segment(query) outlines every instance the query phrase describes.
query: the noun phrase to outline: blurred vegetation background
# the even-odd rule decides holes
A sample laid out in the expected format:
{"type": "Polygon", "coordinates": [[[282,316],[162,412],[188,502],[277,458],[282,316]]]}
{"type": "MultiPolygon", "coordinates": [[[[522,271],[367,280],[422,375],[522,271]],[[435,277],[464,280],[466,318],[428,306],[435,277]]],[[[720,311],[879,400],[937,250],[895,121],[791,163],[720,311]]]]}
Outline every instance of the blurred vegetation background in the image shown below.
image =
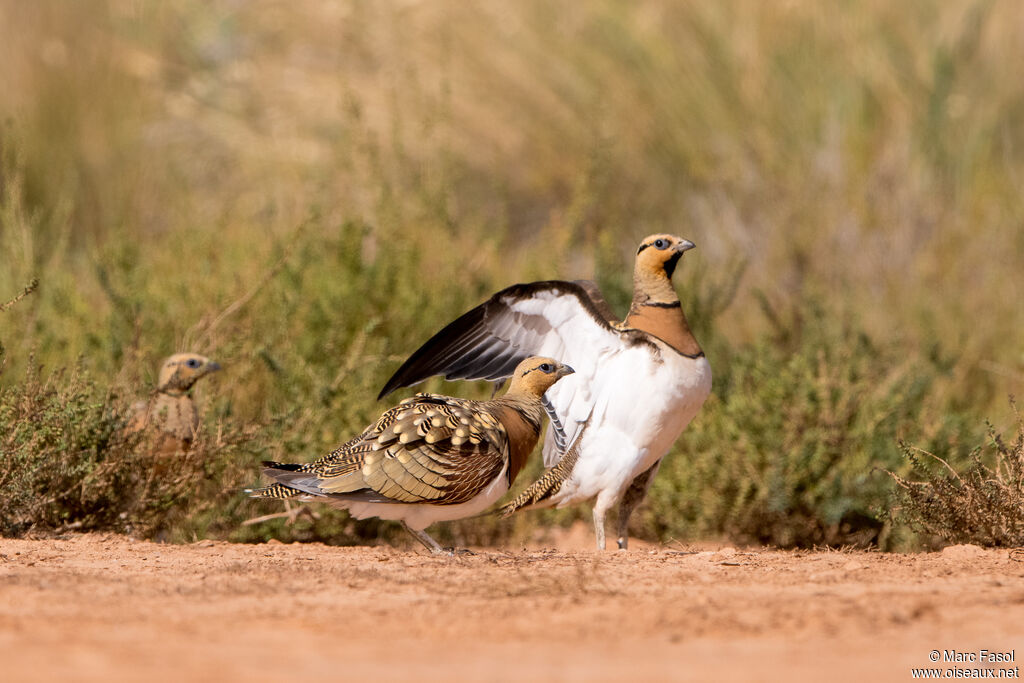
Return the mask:
{"type": "MultiPolygon", "coordinates": [[[[246,499],[239,489],[257,483],[260,458],[307,460],[341,443],[384,409],[373,397],[402,359],[445,322],[510,283],[549,278],[595,278],[624,314],[636,241],[650,232],[672,232],[696,241],[675,280],[714,369],[715,392],[665,464],[633,531],[666,541],[713,537],[781,545],[876,543],[888,549],[927,544],[892,506],[893,480],[878,468],[909,473],[898,438],[960,463],[985,436],[985,418],[999,430],[1016,425],[1006,397],[1024,385],[1024,42],[1024,5],[1008,1],[692,2],[597,0],[576,3],[271,1],[0,0],[0,302],[13,298],[36,276],[39,289],[0,314],[0,534],[67,528],[114,528],[173,540],[291,538],[347,543],[394,533],[392,524],[350,522],[344,513],[318,509],[319,519],[239,525],[277,508],[246,499]],[[197,388],[206,430],[187,462],[196,484],[153,494],[148,462],[115,436],[129,403],[152,389],[159,360],[179,349],[211,355],[226,369],[197,388]],[[135,467],[131,487],[112,473],[135,467]]],[[[513,540],[590,513],[579,509],[452,524],[440,535],[460,544],[513,540]]],[[[482,398],[488,387],[436,384],[429,388],[482,398]]]]}

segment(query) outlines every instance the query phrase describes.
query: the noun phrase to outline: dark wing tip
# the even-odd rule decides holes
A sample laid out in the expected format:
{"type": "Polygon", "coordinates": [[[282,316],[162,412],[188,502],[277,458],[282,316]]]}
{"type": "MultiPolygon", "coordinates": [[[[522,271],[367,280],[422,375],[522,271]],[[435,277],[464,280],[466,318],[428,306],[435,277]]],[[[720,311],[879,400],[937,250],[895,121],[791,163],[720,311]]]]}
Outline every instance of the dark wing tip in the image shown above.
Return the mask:
{"type": "Polygon", "coordinates": [[[589,298],[594,310],[598,312],[608,323],[616,323],[621,320],[615,313],[601,292],[596,282],[589,280],[577,280],[572,283],[578,286],[589,298]]]}
{"type": "Polygon", "coordinates": [[[456,343],[467,334],[471,332],[484,320],[487,306],[495,299],[493,298],[472,309],[450,323],[433,336],[413,353],[388,380],[378,395],[378,401],[399,388],[416,384],[425,380],[431,376],[444,373],[446,369],[433,361],[442,352],[456,343]]]}
{"type": "Polygon", "coordinates": [[[497,351],[494,347],[484,348],[498,340],[484,328],[488,317],[509,306],[508,301],[529,299],[542,292],[553,292],[559,295],[569,294],[575,297],[597,323],[609,328],[610,309],[593,283],[586,284],[557,280],[550,280],[513,285],[497,292],[489,300],[470,310],[446,326],[416,350],[388,380],[378,395],[378,401],[400,387],[414,385],[436,375],[444,375],[448,380],[478,378],[493,380],[507,377],[519,362],[531,354],[531,349],[508,346],[509,352],[497,351]],[[473,358],[472,353],[481,354],[473,358]]]}

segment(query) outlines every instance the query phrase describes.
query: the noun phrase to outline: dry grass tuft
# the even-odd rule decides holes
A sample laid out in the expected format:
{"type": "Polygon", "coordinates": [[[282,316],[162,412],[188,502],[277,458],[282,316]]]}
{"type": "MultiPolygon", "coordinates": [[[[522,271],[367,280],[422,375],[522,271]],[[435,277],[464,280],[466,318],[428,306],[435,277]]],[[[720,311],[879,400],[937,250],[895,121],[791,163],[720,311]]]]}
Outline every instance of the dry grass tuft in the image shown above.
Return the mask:
{"type": "Polygon", "coordinates": [[[10,308],[19,301],[33,292],[38,288],[39,284],[38,278],[34,278],[29,284],[25,286],[21,293],[6,302],[0,304],[0,312],[3,312],[10,308]]]}
{"type": "Polygon", "coordinates": [[[900,442],[902,451],[922,480],[911,480],[892,472],[888,473],[898,485],[896,492],[897,512],[914,528],[952,543],[970,543],[986,546],[1017,547],[1024,545],[1024,421],[1011,397],[1011,404],[1017,419],[1017,438],[1008,445],[992,426],[988,425],[989,449],[979,447],[973,450],[964,466],[956,468],[945,458],[900,442]]]}

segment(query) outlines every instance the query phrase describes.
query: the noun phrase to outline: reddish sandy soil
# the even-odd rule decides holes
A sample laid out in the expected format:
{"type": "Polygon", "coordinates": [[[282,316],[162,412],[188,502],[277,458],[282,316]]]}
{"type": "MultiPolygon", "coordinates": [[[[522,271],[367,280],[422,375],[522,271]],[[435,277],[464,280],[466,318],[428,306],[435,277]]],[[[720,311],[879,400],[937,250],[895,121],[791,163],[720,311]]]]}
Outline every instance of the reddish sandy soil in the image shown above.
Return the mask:
{"type": "MultiPolygon", "coordinates": [[[[244,545],[205,541],[190,545],[162,545],[114,536],[86,535],[57,540],[0,540],[0,680],[136,681],[391,680],[585,681],[650,680],[751,681],[800,680],[911,680],[911,667],[928,667],[930,650],[1014,651],[1017,661],[1024,657],[1024,565],[1006,552],[958,546],[940,553],[907,555],[855,552],[797,552],[645,546],[624,553],[584,551],[589,535],[580,529],[540,547],[480,551],[472,556],[434,557],[409,549],[270,544],[244,545]]],[[[944,667],[1008,666],[940,663],[944,667]]]]}

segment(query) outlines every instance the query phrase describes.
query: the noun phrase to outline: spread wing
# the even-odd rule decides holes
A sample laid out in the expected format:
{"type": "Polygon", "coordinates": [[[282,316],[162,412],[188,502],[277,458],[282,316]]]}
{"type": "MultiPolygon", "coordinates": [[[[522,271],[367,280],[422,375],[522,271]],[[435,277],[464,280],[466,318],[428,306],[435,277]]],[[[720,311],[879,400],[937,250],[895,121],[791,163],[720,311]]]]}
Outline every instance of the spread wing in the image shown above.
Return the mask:
{"type": "Polygon", "coordinates": [[[260,497],[285,498],[303,493],[362,502],[456,504],[471,500],[501,473],[508,461],[508,437],[503,426],[492,414],[473,402],[428,394],[418,394],[383,414],[377,422],[360,435],[329,454],[313,462],[300,465],[267,463],[264,473],[279,482],[253,493],[260,497]]]}
{"type": "Polygon", "coordinates": [[[532,355],[544,355],[564,359],[566,347],[613,346],[620,344],[619,333],[609,322],[610,308],[591,282],[543,281],[512,286],[497,293],[489,300],[453,321],[414,352],[386,383],[379,395],[378,400],[401,387],[414,385],[434,375],[444,375],[446,379],[497,380],[508,377],[519,362],[532,355]],[[596,302],[591,291],[597,294],[596,302]]]}
{"type": "Polygon", "coordinates": [[[593,409],[593,389],[601,362],[631,346],[640,343],[652,344],[644,334],[634,330],[622,330],[615,326],[611,310],[592,282],[542,281],[508,287],[446,326],[409,357],[382,389],[380,398],[400,387],[416,384],[434,375],[444,375],[446,379],[497,380],[507,377],[521,360],[532,355],[550,356],[570,365],[577,371],[547,391],[549,413],[556,415],[545,439],[544,462],[550,466],[559,459],[563,450],[558,444],[572,443],[593,409]]]}
{"type": "Polygon", "coordinates": [[[596,282],[589,280],[575,280],[572,284],[579,286],[586,294],[590,299],[598,313],[608,322],[614,325],[620,321],[601,292],[596,282]]]}

